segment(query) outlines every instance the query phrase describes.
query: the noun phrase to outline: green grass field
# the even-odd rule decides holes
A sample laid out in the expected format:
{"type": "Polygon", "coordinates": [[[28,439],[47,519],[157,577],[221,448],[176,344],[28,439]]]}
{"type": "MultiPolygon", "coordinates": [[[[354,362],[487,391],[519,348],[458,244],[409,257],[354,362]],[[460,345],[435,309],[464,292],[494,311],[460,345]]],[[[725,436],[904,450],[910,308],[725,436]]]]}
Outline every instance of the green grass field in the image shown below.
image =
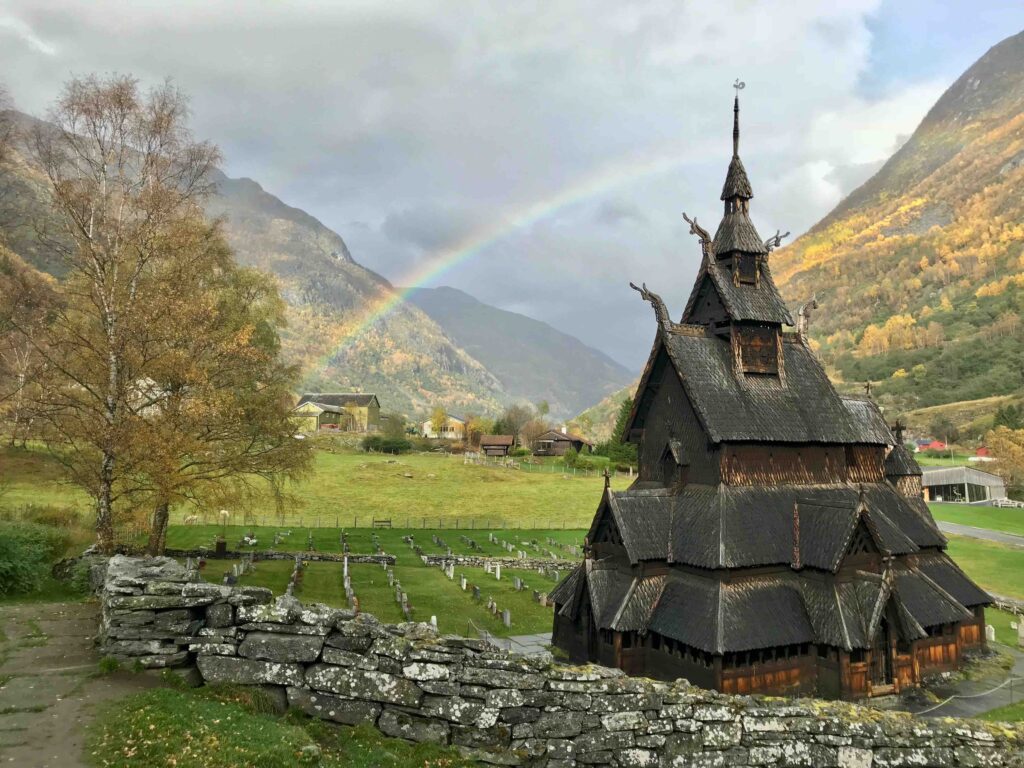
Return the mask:
{"type": "Polygon", "coordinates": [[[139,766],[175,766],[179,768],[235,768],[239,766],[259,766],[263,768],[290,768],[294,766],[319,766],[323,768],[403,768],[410,765],[425,768],[467,768],[475,763],[462,759],[453,749],[431,744],[413,744],[397,739],[388,739],[368,725],[357,728],[340,727],[310,719],[293,712],[281,717],[274,715],[270,698],[256,687],[214,686],[188,691],[163,688],[135,695],[104,707],[98,719],[90,727],[86,753],[91,765],[112,768],[131,768],[139,766]]]}
{"type": "Polygon", "coordinates": [[[1024,509],[1016,508],[1001,508],[936,502],[928,505],[937,520],[954,523],[1001,531],[1024,536],[1024,509]]]}
{"type": "MultiPolygon", "coordinates": [[[[242,508],[229,509],[231,523],[302,526],[369,527],[374,519],[390,519],[396,527],[486,527],[581,528],[589,525],[602,492],[603,480],[599,474],[576,474],[550,462],[528,471],[464,464],[462,457],[437,454],[413,454],[394,457],[380,454],[317,451],[311,474],[285,488],[290,502],[281,518],[271,497],[242,508]]],[[[83,492],[62,480],[61,468],[42,451],[6,449],[0,452],[0,474],[5,480],[0,492],[0,510],[33,505],[72,508],[90,515],[90,502],[83,492]]],[[[220,523],[219,510],[206,509],[197,513],[204,522],[220,523]]],[[[620,475],[612,480],[616,490],[629,486],[630,478],[620,475]]],[[[189,507],[174,511],[177,522],[197,512],[189,507]]]]}
{"type": "Polygon", "coordinates": [[[956,452],[952,453],[952,457],[948,452],[943,455],[937,456],[926,455],[925,453],[916,453],[912,455],[919,465],[924,466],[963,466],[968,464],[969,454],[956,452]]]}
{"type": "Polygon", "coordinates": [[[1017,599],[1024,599],[1024,549],[965,537],[950,535],[948,552],[967,574],[971,576],[979,585],[993,593],[1017,599]]]}

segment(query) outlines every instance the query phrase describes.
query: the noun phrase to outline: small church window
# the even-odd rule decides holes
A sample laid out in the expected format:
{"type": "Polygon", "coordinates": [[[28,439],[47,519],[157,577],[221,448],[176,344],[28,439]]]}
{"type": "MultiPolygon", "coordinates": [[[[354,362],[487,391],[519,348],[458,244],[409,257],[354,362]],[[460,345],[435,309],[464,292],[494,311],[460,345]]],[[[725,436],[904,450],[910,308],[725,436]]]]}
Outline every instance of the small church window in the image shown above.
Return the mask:
{"type": "Polygon", "coordinates": [[[757,281],[757,265],[756,256],[751,254],[740,253],[734,261],[738,283],[746,285],[756,285],[757,281]]]}
{"type": "Polygon", "coordinates": [[[778,374],[778,334],[774,328],[759,326],[739,326],[736,330],[740,354],[740,360],[743,372],[749,374],[778,374]]]}

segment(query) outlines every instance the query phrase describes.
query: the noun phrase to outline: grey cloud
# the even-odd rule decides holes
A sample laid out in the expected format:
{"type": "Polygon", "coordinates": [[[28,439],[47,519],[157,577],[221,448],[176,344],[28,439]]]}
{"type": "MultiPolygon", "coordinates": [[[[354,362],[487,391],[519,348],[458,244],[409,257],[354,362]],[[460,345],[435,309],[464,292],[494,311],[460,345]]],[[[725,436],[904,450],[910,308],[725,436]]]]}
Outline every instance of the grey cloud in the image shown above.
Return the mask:
{"type": "MultiPolygon", "coordinates": [[[[879,13],[876,0],[694,3],[671,0],[562,0],[538,6],[514,3],[447,4],[436,0],[263,3],[188,1],[160,4],[62,0],[12,0],[0,13],[53,50],[52,56],[24,43],[0,46],[0,68],[19,107],[41,115],[70,73],[129,71],[149,83],[171,76],[192,98],[195,132],[223,147],[228,175],[253,177],[268,191],[318,217],[346,239],[354,258],[399,285],[433,258],[470,236],[488,237],[489,245],[444,276],[445,281],[500,306],[524,306],[630,365],[642,365],[652,327],[648,311],[626,284],[639,278],[658,288],[678,315],[697,266],[697,247],[681,225],[679,211],[686,210],[712,228],[721,214],[718,198],[730,148],[732,80],[744,78],[742,154],[757,193],[753,219],[764,232],[809,225],[826,213],[852,162],[841,142],[807,142],[820,113],[831,112],[852,123],[862,118],[859,75],[871,65],[869,19],[879,13]]],[[[870,157],[883,155],[897,134],[913,129],[915,117],[860,136],[879,145],[870,157]]]]}
{"type": "Polygon", "coordinates": [[[621,200],[604,200],[594,212],[594,220],[599,223],[611,226],[617,226],[624,223],[643,224],[648,222],[648,217],[634,204],[621,200]]]}

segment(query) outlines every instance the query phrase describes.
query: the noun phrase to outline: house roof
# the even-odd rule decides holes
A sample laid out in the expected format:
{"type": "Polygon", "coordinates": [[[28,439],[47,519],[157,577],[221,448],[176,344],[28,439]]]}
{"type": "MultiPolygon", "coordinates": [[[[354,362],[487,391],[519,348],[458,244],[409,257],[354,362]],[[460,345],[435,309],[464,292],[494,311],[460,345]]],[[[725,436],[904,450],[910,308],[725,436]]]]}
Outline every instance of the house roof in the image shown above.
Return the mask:
{"type": "Polygon", "coordinates": [[[480,439],[480,446],[512,446],[514,442],[514,439],[512,435],[483,435],[480,439]]]}
{"type": "Polygon", "coordinates": [[[558,430],[550,430],[540,435],[536,440],[548,440],[580,442],[589,445],[594,444],[582,436],[571,433],[564,433],[558,430]]]}
{"type": "Polygon", "coordinates": [[[994,488],[1005,488],[1005,481],[997,475],[979,470],[972,467],[960,466],[958,467],[924,467],[922,473],[922,482],[925,487],[950,484],[968,483],[986,486],[994,488]]]}
{"type": "MultiPolygon", "coordinates": [[[[729,340],[707,332],[662,334],[658,341],[675,370],[702,424],[713,442],[745,441],[888,445],[894,443],[894,438],[875,407],[858,400],[845,400],[838,395],[811,350],[788,335],[783,344],[785,380],[770,376],[736,376],[732,369],[732,350],[729,340]]],[[[642,425],[650,400],[640,396],[626,430],[642,425]]],[[[649,362],[639,391],[643,394],[661,352],[657,349],[649,362]]]]}
{"type": "Polygon", "coordinates": [[[830,485],[730,486],[689,485],[676,493],[666,489],[606,491],[588,536],[593,540],[604,514],[610,515],[620,534],[630,562],[658,561],[711,569],[793,564],[794,508],[798,510],[801,566],[835,572],[857,525],[863,520],[880,550],[893,554],[909,554],[924,548],[941,548],[947,544],[922,500],[903,497],[889,483],[851,484],[830,485]]]}
{"type": "MultiPolygon", "coordinates": [[[[446,421],[454,421],[462,424],[466,423],[464,418],[459,417],[452,414],[446,414],[446,421]]],[[[433,421],[429,418],[420,423],[427,424],[433,421]]]]}
{"type": "Polygon", "coordinates": [[[349,406],[367,407],[375,402],[379,405],[376,395],[372,393],[304,393],[295,407],[311,402],[321,407],[328,406],[340,407],[349,406]]]}

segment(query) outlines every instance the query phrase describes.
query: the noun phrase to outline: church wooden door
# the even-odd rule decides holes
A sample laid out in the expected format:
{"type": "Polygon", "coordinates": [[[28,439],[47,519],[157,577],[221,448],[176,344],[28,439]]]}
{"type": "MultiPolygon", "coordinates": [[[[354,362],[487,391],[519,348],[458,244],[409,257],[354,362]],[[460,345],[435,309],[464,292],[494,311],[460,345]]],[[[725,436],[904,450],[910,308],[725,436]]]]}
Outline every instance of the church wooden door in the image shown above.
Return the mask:
{"type": "Polygon", "coordinates": [[[893,670],[891,650],[891,637],[888,622],[883,618],[876,633],[872,646],[871,671],[871,682],[873,689],[893,685],[893,670]]]}

